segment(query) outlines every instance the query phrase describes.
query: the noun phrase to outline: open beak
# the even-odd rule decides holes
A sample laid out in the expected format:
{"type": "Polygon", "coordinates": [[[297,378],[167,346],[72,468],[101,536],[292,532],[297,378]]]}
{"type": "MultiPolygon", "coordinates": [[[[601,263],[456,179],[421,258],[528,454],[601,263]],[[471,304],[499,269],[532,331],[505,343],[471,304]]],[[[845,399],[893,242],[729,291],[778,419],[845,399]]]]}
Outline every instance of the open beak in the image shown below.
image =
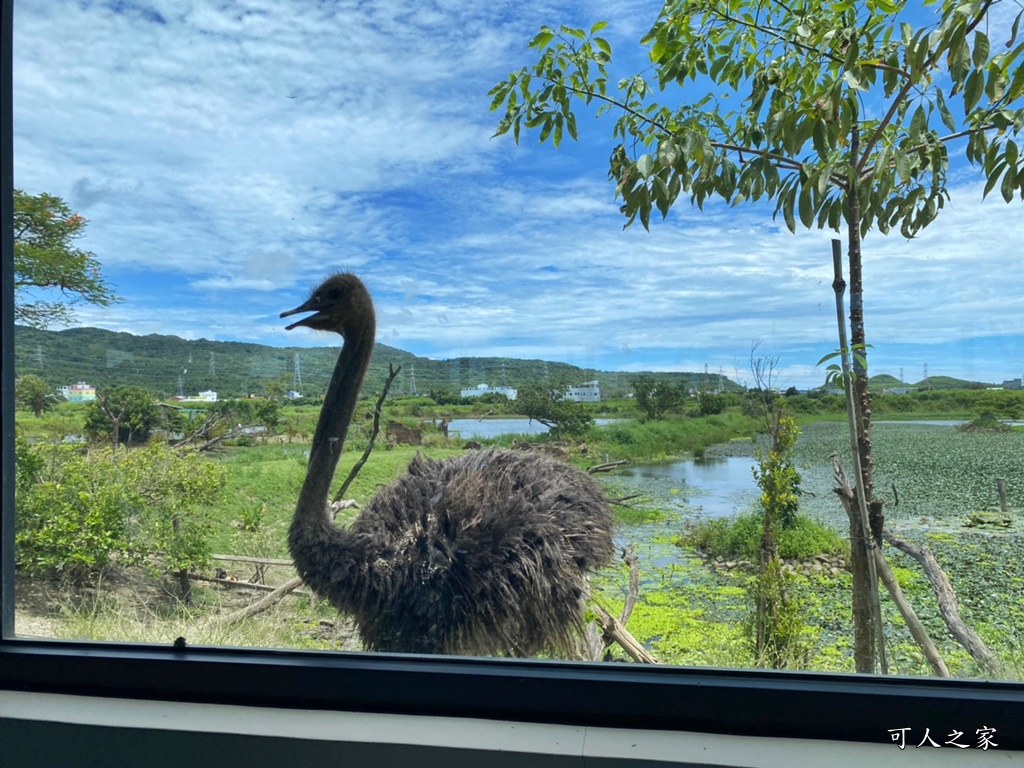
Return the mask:
{"type": "Polygon", "coordinates": [[[280,313],[281,318],[304,312],[313,312],[315,313],[286,326],[286,330],[291,330],[299,326],[309,327],[315,329],[318,327],[317,322],[326,319],[326,315],[317,309],[312,299],[311,299],[299,306],[290,310],[280,313]]]}

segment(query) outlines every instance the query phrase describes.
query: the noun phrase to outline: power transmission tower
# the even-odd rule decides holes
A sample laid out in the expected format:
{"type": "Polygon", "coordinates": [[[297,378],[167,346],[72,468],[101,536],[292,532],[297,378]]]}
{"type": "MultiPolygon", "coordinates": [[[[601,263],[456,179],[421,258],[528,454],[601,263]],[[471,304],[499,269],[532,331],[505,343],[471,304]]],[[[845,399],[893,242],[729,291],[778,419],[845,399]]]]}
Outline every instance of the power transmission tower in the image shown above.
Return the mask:
{"type": "Polygon", "coordinates": [[[210,370],[210,375],[211,377],[216,375],[216,370],[214,358],[215,353],[211,351],[210,356],[210,364],[209,362],[210,370]]]}
{"type": "Polygon", "coordinates": [[[294,355],[294,368],[293,383],[296,389],[300,388],[302,384],[301,375],[300,359],[297,351],[294,355]]]}
{"type": "Polygon", "coordinates": [[[923,379],[922,383],[927,387],[928,371],[928,365],[926,362],[923,367],[923,379]]]}
{"type": "Polygon", "coordinates": [[[183,390],[183,375],[178,375],[177,393],[179,397],[184,397],[183,390]]]}
{"type": "Polygon", "coordinates": [[[410,376],[409,383],[410,395],[416,395],[415,367],[415,363],[410,364],[410,376]]]}
{"type": "Polygon", "coordinates": [[[43,364],[43,359],[42,346],[37,344],[36,356],[37,360],[37,365],[41,368],[43,364]]]}

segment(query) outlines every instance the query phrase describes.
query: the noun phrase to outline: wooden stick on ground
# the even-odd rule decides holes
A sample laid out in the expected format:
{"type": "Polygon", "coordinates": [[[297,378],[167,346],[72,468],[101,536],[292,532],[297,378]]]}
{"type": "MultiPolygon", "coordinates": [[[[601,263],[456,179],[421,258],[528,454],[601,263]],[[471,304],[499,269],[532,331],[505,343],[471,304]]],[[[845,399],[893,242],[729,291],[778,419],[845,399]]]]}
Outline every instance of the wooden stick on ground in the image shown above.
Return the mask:
{"type": "Polygon", "coordinates": [[[299,587],[302,583],[302,579],[297,576],[271,592],[259,601],[223,617],[219,617],[216,621],[224,626],[229,625],[263,612],[280,602],[284,597],[299,587]]]}
{"type": "Polygon", "coordinates": [[[289,559],[279,559],[229,555],[214,554],[210,556],[212,560],[232,562],[241,562],[266,565],[276,565],[293,567],[293,562],[289,559]]]}

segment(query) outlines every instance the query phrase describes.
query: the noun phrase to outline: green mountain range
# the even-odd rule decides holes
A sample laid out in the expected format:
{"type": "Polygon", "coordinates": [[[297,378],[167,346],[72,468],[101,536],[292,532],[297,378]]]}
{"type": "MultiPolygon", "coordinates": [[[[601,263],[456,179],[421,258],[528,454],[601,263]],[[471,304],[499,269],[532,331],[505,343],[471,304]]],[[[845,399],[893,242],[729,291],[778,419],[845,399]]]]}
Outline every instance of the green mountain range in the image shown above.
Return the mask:
{"type": "MultiPolygon", "coordinates": [[[[247,343],[183,339],[175,336],[154,334],[141,336],[87,327],[51,332],[17,325],[15,331],[15,375],[38,374],[54,387],[83,381],[99,389],[122,385],[141,386],[162,397],[213,390],[222,398],[264,393],[273,381],[313,398],[324,393],[337,358],[339,346],[316,348],[294,347],[279,348],[247,343]]],[[[551,361],[491,357],[432,360],[377,343],[364,386],[364,393],[381,389],[390,364],[403,367],[391,391],[397,394],[440,392],[455,393],[482,384],[521,388],[545,379],[555,384],[577,384],[597,378],[606,398],[630,393],[629,380],[634,373],[602,372],[551,361]]],[[[655,378],[712,390],[740,391],[739,385],[716,374],[690,373],[657,373],[655,378]]]]}
{"type": "Polygon", "coordinates": [[[983,389],[994,385],[945,376],[931,376],[916,383],[902,382],[896,377],[886,374],[880,374],[869,378],[872,391],[881,392],[887,389],[902,388],[911,388],[915,390],[971,389],[983,389]]]}

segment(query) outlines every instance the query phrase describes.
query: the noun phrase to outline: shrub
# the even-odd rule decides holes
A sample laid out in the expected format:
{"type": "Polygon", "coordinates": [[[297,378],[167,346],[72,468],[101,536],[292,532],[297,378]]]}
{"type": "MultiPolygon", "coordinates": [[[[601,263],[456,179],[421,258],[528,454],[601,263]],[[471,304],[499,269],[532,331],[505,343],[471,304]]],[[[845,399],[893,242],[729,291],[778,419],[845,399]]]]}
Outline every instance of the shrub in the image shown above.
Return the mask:
{"type": "Polygon", "coordinates": [[[129,451],[87,450],[61,445],[30,445],[20,441],[16,446],[16,560],[19,567],[30,572],[64,575],[77,580],[119,563],[146,562],[167,570],[179,571],[207,564],[211,523],[209,507],[219,495],[225,483],[225,471],[197,454],[180,454],[160,445],[129,451]]]}
{"type": "MultiPolygon", "coordinates": [[[[713,518],[699,521],[688,526],[680,538],[679,543],[702,551],[713,557],[719,556],[754,560],[758,559],[762,529],[761,513],[742,513],[732,518],[713,518]]],[[[806,559],[818,554],[843,554],[848,552],[848,546],[838,532],[807,516],[797,516],[791,526],[777,531],[779,556],[788,559],[806,559]]]]}

